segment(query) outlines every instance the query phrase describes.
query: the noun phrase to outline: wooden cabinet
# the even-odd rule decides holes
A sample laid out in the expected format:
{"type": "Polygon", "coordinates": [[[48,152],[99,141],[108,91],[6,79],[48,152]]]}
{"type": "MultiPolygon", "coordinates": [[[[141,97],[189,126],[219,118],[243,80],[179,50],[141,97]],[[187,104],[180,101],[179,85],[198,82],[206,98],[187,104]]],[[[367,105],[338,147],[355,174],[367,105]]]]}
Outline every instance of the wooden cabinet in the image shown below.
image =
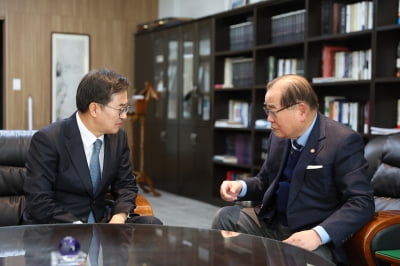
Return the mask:
{"type": "Polygon", "coordinates": [[[397,123],[398,100],[400,96],[400,78],[395,77],[397,50],[400,40],[400,26],[398,22],[399,0],[348,1],[340,0],[269,0],[224,12],[177,26],[136,35],[137,42],[147,43],[147,52],[152,46],[153,64],[140,70],[140,56],[136,58],[136,80],[139,88],[145,76],[149,78],[145,71],[151,71],[154,83],[162,95],[162,100],[151,104],[154,109],[147,125],[146,163],[148,172],[153,178],[159,188],[206,200],[219,198],[219,185],[227,178],[241,178],[257,173],[268,153],[265,143],[271,131],[267,128],[258,128],[254,125],[266,118],[263,109],[266,83],[279,74],[296,73],[303,75],[312,82],[319,97],[320,111],[326,113],[326,99],[345,98],[344,102],[354,103],[358,112],[356,125],[348,124],[368,138],[371,127],[395,128],[397,123]],[[239,114],[242,107],[241,127],[216,123],[239,114]],[[236,161],[220,160],[223,154],[239,155],[236,161]],[[337,57],[336,62],[343,62],[336,65],[327,63],[332,56],[337,57]],[[329,47],[341,48],[341,57],[329,47]],[[351,60],[360,64],[350,64],[351,60]]]}
{"type": "Polygon", "coordinates": [[[211,123],[211,79],[210,75],[211,63],[211,19],[206,19],[147,33],[136,34],[136,70],[137,68],[135,83],[138,88],[146,81],[152,82],[160,97],[159,101],[149,101],[146,119],[145,136],[145,166],[146,172],[152,179],[156,188],[204,200],[211,197],[212,176],[211,171],[211,162],[212,147],[210,143],[212,138],[211,123]],[[149,52],[147,62],[143,62],[143,55],[149,52]],[[149,64],[149,66],[140,67],[141,63],[149,64]],[[144,70],[150,71],[150,75],[144,72],[144,70]]]}

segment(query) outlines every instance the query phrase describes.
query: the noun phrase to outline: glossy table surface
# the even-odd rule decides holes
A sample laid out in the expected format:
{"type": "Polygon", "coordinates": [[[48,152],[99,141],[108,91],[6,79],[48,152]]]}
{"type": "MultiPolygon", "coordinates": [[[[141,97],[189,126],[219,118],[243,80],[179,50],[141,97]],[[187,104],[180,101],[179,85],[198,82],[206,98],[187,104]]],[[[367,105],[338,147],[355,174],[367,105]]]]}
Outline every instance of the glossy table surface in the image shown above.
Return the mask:
{"type": "Polygon", "coordinates": [[[179,227],[126,224],[122,225],[100,224],[82,224],[78,225],[68,224],[58,225],[43,225],[0,227],[0,265],[51,265],[51,252],[57,251],[59,242],[66,236],[71,236],[77,239],[83,252],[87,253],[94,233],[100,241],[101,265],[218,265],[316,265],[321,266],[333,264],[313,253],[278,241],[249,235],[215,230],[199,229],[179,227]]]}

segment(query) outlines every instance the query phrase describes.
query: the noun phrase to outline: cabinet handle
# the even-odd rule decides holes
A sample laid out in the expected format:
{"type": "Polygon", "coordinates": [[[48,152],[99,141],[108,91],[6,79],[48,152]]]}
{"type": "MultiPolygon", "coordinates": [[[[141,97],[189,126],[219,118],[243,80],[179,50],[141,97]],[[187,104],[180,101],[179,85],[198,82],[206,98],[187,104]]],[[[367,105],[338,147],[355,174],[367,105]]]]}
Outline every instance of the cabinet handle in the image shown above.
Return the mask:
{"type": "Polygon", "coordinates": [[[164,142],[167,140],[167,132],[165,131],[161,131],[160,134],[160,140],[164,142]]]}
{"type": "Polygon", "coordinates": [[[192,145],[196,145],[198,141],[198,137],[197,133],[191,133],[190,136],[190,141],[192,145]]]}

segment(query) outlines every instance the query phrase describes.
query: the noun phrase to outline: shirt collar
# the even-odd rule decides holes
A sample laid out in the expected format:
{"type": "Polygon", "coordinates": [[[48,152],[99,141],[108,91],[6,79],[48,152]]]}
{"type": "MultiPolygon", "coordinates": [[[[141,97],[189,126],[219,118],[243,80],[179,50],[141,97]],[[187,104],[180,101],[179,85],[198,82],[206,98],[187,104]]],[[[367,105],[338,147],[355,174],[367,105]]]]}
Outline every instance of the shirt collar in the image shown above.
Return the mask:
{"type": "Polygon", "coordinates": [[[80,117],[77,111],[76,113],[76,117],[78,128],[80,132],[82,140],[83,143],[85,147],[89,147],[94,143],[96,139],[98,139],[102,140],[103,143],[104,141],[104,135],[102,135],[98,138],[86,127],[80,118],[80,117]]]}
{"type": "Polygon", "coordinates": [[[304,134],[297,139],[297,143],[303,146],[303,147],[305,146],[310,135],[313,127],[314,127],[317,117],[317,114],[316,114],[312,123],[305,132],[304,134]]]}

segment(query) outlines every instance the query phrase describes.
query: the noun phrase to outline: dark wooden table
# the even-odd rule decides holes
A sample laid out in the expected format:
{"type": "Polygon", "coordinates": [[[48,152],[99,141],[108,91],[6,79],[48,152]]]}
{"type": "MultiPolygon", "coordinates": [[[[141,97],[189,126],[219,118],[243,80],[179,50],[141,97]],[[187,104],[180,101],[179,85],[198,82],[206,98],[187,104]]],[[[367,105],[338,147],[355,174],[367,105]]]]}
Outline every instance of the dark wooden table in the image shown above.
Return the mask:
{"type": "Polygon", "coordinates": [[[227,265],[313,265],[323,266],[332,264],[314,253],[274,240],[249,235],[213,230],[178,227],[128,224],[121,225],[101,224],[82,224],[78,225],[69,224],[57,225],[43,225],[0,227],[0,265],[51,265],[51,252],[57,251],[60,240],[67,236],[72,236],[80,242],[81,250],[89,254],[89,247],[94,233],[100,241],[101,247],[100,265],[212,265],[218,266],[227,265]]]}

